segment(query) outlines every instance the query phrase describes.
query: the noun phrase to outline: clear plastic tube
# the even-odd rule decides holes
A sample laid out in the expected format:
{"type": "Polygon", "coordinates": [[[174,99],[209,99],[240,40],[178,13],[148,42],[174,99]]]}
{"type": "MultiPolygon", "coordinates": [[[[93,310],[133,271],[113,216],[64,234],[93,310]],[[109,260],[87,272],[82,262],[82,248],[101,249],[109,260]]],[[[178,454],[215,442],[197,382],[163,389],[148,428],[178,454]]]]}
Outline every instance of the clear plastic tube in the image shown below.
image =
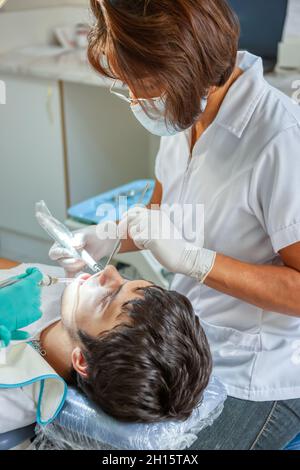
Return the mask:
{"type": "Polygon", "coordinates": [[[75,282],[84,283],[85,281],[85,279],[75,278],[61,278],[53,277],[49,275],[45,275],[43,279],[39,284],[42,287],[49,287],[56,284],[72,284],[70,283],[77,281],[75,282]]]}
{"type": "Polygon", "coordinates": [[[75,279],[69,278],[56,278],[55,281],[57,283],[65,284],[69,284],[75,281],[73,280],[75,279]]]}

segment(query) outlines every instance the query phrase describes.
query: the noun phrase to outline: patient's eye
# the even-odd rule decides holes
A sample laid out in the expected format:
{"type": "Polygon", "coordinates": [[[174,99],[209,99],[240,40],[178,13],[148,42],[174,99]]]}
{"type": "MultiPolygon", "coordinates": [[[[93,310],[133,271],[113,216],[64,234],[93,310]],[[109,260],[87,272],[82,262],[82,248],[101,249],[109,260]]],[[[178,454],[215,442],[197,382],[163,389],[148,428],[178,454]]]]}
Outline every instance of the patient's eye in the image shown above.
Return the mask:
{"type": "Polygon", "coordinates": [[[110,300],[110,297],[111,299],[113,293],[110,292],[104,296],[101,300],[101,303],[100,304],[102,308],[106,307],[110,300]]]}
{"type": "Polygon", "coordinates": [[[118,294],[120,291],[122,286],[119,287],[119,288],[106,294],[102,299],[101,301],[101,305],[103,308],[107,306],[118,294]]]}

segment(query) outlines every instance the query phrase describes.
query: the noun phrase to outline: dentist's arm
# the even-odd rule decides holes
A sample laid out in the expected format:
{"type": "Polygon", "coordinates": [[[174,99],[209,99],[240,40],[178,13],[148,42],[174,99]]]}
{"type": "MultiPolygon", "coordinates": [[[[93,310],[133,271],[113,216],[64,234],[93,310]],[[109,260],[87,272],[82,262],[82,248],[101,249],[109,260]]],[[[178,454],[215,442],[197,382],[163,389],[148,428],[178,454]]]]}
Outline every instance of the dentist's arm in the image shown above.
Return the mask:
{"type": "Polygon", "coordinates": [[[255,265],[244,263],[217,253],[214,265],[210,273],[205,280],[205,284],[214,289],[242,300],[255,305],[263,309],[294,316],[300,316],[300,242],[281,250],[280,255],[285,265],[286,266],[255,265]]]}
{"type": "Polygon", "coordinates": [[[263,309],[294,316],[300,316],[300,243],[295,244],[281,251],[280,254],[285,266],[255,265],[243,262],[206,249],[193,246],[185,241],[174,226],[167,215],[160,211],[145,210],[130,210],[122,223],[127,223],[130,235],[139,248],[149,249],[159,262],[169,271],[182,274],[194,278],[210,287],[223,293],[257,306],[263,309]]]}

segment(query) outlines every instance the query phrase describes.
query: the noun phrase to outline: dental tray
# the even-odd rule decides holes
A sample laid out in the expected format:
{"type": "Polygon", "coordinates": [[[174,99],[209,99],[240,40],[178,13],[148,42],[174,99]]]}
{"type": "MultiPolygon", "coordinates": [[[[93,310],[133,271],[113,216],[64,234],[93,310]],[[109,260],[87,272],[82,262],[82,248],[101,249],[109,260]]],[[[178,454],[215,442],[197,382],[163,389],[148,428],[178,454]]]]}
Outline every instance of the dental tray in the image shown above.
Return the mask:
{"type": "Polygon", "coordinates": [[[150,180],[143,179],[145,180],[137,180],[89,199],[71,207],[68,211],[68,215],[73,219],[86,224],[97,224],[109,220],[115,221],[120,219],[125,212],[138,203],[146,205],[150,202],[153,192],[155,184],[154,180],[148,179],[150,180]],[[140,202],[140,198],[147,183],[149,183],[149,188],[145,195],[142,203],[140,202]],[[121,196],[120,203],[118,201],[121,196]],[[101,207],[101,211],[99,211],[99,207],[101,207]]]}

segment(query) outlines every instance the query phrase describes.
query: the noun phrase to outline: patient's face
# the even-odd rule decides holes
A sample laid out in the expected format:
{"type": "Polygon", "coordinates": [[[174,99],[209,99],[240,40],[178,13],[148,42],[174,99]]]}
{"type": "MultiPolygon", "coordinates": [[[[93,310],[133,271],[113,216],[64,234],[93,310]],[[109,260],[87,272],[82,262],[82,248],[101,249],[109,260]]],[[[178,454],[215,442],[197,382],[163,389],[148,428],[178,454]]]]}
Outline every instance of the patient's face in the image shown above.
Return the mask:
{"type": "Polygon", "coordinates": [[[150,286],[152,284],[144,280],[130,281],[123,279],[113,266],[108,266],[100,273],[94,276],[85,274],[76,279],[65,289],[62,302],[62,319],[63,323],[69,332],[74,335],[80,329],[93,336],[96,336],[105,331],[109,331],[120,323],[124,323],[129,318],[122,313],[122,308],[123,304],[129,301],[142,296],[143,294],[139,289],[150,286]]]}

